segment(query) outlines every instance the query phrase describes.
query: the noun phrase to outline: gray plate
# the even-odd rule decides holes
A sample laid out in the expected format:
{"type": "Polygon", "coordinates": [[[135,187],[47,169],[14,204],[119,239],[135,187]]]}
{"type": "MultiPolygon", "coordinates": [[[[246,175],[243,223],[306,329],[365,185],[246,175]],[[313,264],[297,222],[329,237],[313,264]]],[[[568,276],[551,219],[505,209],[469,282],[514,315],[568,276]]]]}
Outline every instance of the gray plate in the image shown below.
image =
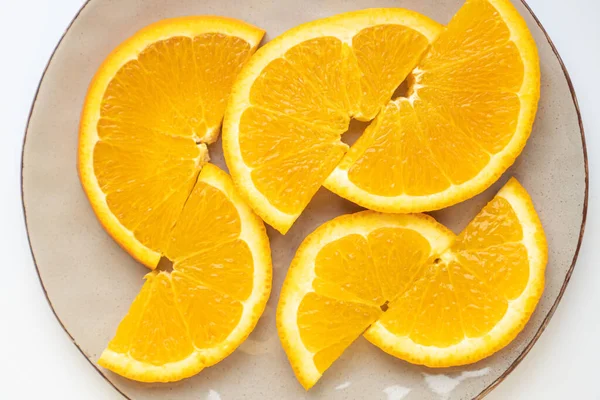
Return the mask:
{"type": "MultiPolygon", "coordinates": [[[[361,338],[347,350],[307,395],[296,381],[276,335],[274,312],[280,288],[291,258],[301,240],[317,226],[337,215],[358,210],[356,206],[322,189],[285,238],[269,228],[274,263],[274,289],[266,311],[250,338],[230,357],[192,378],[173,384],[140,384],[120,377],[97,366],[96,361],[139,289],[147,269],[137,263],[106,234],[96,219],[79,183],[76,168],[76,156],[79,115],[88,84],[101,62],[114,47],[143,26],[163,18],[195,14],[215,14],[240,18],[268,30],[267,40],[300,23],[346,11],[370,7],[406,7],[423,13],[445,24],[460,6],[462,0],[327,0],[246,0],[177,0],[91,0],[86,3],[67,30],[48,64],[33,105],[24,143],[22,180],[23,200],[30,243],[43,288],[58,319],[76,345],[98,371],[125,397],[139,399],[318,399],[464,399],[483,396],[504,379],[527,353],[542,332],[562,295],[573,268],[583,233],[587,202],[587,165],[584,136],[575,95],[566,71],[549,38],[526,4],[514,1],[536,38],[541,58],[542,86],[540,106],[531,139],[513,167],[491,188],[476,198],[435,214],[440,221],[458,232],[510,176],[515,174],[531,194],[548,236],[550,256],[547,272],[547,287],[535,313],[524,330],[509,346],[490,358],[466,367],[438,370],[411,365],[387,355],[361,338]]],[[[214,163],[224,168],[220,141],[209,149],[214,163]]]]}

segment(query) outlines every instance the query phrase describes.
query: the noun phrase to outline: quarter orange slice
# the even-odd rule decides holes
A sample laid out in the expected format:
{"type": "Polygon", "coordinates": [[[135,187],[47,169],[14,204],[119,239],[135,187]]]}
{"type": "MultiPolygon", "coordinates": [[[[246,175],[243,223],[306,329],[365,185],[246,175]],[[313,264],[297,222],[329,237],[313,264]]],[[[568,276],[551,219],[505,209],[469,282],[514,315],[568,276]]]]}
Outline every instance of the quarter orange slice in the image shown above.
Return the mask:
{"type": "Polygon", "coordinates": [[[234,85],[224,121],[224,153],[234,181],[256,212],[268,223],[284,234],[289,229],[321,185],[362,206],[379,211],[399,213],[427,211],[456,204],[484,190],[510,166],[521,151],[530,133],[539,97],[539,62],[535,45],[525,23],[508,0],[468,0],[446,28],[416,13],[400,9],[373,9],[347,13],[302,25],[285,33],[260,49],[240,74],[234,85]],[[352,119],[374,120],[350,150],[341,140],[352,119]],[[392,99],[395,90],[404,83],[406,92],[392,99]]]}
{"type": "Polygon", "coordinates": [[[238,195],[229,176],[213,165],[207,164],[203,168],[172,232],[165,253],[173,262],[173,272],[153,271],[146,275],[146,282],[98,362],[102,366],[130,379],[147,382],[166,382],[179,380],[194,375],[206,367],[216,364],[235,350],[246,338],[255,326],[266,305],[271,287],[271,262],[268,238],[262,222],[238,195]]]}
{"type": "Polygon", "coordinates": [[[98,218],[109,234],[134,257],[149,268],[155,268],[168,246],[172,230],[193,188],[201,168],[209,159],[207,145],[216,140],[227,100],[234,79],[262,39],[264,31],[241,21],[219,17],[200,16],[162,20],[143,29],[117,47],[102,64],[90,85],[81,117],[78,167],[83,187],[98,218]]]}
{"type": "Polygon", "coordinates": [[[542,225],[525,190],[513,177],[457,237],[429,216],[419,214],[405,215],[385,214],[369,211],[339,217],[323,225],[308,236],[297,251],[281,291],[277,314],[277,325],[280,338],[297,378],[306,389],[312,387],[327,369],[356,338],[363,334],[368,340],[388,353],[410,362],[435,367],[445,367],[473,363],[492,354],[508,344],[522,329],[536,307],[544,288],[544,273],[547,260],[547,246],[542,225]]]}

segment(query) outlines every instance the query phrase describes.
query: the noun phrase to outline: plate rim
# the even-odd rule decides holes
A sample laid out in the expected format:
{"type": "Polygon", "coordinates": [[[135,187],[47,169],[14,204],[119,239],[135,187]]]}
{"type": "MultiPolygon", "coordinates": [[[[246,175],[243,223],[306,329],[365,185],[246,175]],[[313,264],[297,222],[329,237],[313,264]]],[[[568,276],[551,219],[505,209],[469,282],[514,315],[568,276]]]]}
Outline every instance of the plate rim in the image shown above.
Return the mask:
{"type": "MultiPolygon", "coordinates": [[[[521,3],[530,14],[544,35],[558,61],[569,88],[577,116],[581,138],[584,167],[584,197],[581,226],[575,251],[570,265],[557,297],[533,337],[517,357],[503,373],[472,399],[481,400],[486,396],[508,377],[526,356],[537,342],[552,318],[559,304],[570,281],[581,247],[586,226],[589,194],[589,167],[585,131],[577,97],[571,78],[561,56],[545,28],[534,12],[525,0],[513,0],[521,3]]],[[[45,298],[56,319],[73,344],[101,377],[121,395],[128,400],[133,400],[115,385],[107,376],[86,354],[66,327],[58,315],[48,294],[41,276],[31,241],[24,195],[24,188],[23,179],[25,166],[24,161],[25,149],[32,116],[38,97],[40,88],[57,51],[72,26],[82,12],[93,0],[85,0],[84,4],[77,11],[60,37],[47,62],[37,85],[27,118],[21,150],[20,184],[21,202],[28,244],[37,276],[45,298]]]]}

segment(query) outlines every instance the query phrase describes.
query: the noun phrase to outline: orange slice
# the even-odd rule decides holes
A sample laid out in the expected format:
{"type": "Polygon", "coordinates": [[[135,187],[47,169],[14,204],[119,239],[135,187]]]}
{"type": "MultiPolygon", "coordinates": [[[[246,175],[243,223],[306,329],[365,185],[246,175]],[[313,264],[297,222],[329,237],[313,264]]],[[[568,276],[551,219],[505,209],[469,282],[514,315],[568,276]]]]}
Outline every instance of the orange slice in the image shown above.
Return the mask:
{"type": "Polygon", "coordinates": [[[262,39],[263,31],[244,22],[228,18],[200,16],[164,20],[146,27],[117,47],[102,64],[90,85],[81,117],[78,168],[84,189],[100,222],[113,238],[134,257],[149,268],[155,268],[168,246],[172,231],[193,188],[202,165],[209,161],[207,145],[216,140],[227,100],[234,79],[262,39]]]}
{"type": "Polygon", "coordinates": [[[262,222],[238,195],[229,176],[213,165],[207,164],[202,170],[171,234],[166,253],[173,262],[173,272],[153,271],[146,275],[146,282],[98,362],[102,366],[130,379],[147,382],[166,382],[179,380],[194,375],[204,368],[215,364],[233,352],[246,338],[255,326],[266,305],[271,288],[271,262],[268,238],[262,222]]]}
{"type": "Polygon", "coordinates": [[[324,184],[328,189],[364,207],[385,212],[419,212],[443,208],[463,201],[481,192],[498,179],[521,152],[531,131],[540,91],[539,61],[535,44],[524,21],[508,0],[468,0],[434,42],[408,78],[408,93],[386,105],[368,130],[346,155],[324,184]]]}
{"type": "Polygon", "coordinates": [[[149,382],[175,381],[192,375],[226,357],[249,335],[265,307],[271,284],[271,265],[269,245],[263,223],[240,198],[227,174],[208,163],[207,145],[215,141],[233,80],[260,42],[264,31],[237,20],[215,17],[187,17],[162,21],[145,28],[119,46],[103,63],[90,86],[83,111],[80,131],[79,168],[82,184],[101,223],[119,244],[143,264],[154,270],[162,256],[173,262],[173,272],[155,271],[146,275],[146,282],[98,363],[130,379],[149,382]]]}
{"type": "Polygon", "coordinates": [[[236,79],[224,124],[224,147],[226,160],[235,183],[259,215],[283,234],[287,231],[321,185],[362,206],[379,211],[399,213],[427,211],[456,204],[484,190],[510,166],[521,151],[530,133],[539,97],[539,62],[535,45],[525,23],[508,0],[468,0],[445,29],[419,14],[399,9],[377,9],[348,13],[302,25],[285,33],[260,49],[236,79]],[[369,120],[376,117],[360,138],[349,150],[341,139],[351,119],[369,120]],[[391,100],[393,93],[404,81],[405,93],[391,100]]]}
{"type": "Polygon", "coordinates": [[[268,223],[283,233],[287,231],[321,185],[342,159],[348,148],[340,139],[343,132],[347,130],[351,118],[370,121],[389,99],[442,29],[440,25],[417,13],[401,9],[369,9],[339,15],[301,25],[286,32],[257,51],[236,80],[226,112],[223,129],[223,144],[226,161],[235,183],[257,213],[268,223]]]}
{"type": "Polygon", "coordinates": [[[460,235],[456,236],[429,216],[420,214],[406,215],[382,214],[370,211],[339,217],[321,226],[306,238],[298,250],[287,275],[280,297],[277,314],[277,324],[280,338],[298,380],[307,389],[313,386],[326,370],[354,340],[364,333],[368,340],[388,353],[413,363],[436,367],[447,367],[476,362],[506,346],[522,329],[538,303],[544,287],[544,273],[547,260],[547,245],[541,224],[527,193],[513,178],[471,222],[460,235]]]}

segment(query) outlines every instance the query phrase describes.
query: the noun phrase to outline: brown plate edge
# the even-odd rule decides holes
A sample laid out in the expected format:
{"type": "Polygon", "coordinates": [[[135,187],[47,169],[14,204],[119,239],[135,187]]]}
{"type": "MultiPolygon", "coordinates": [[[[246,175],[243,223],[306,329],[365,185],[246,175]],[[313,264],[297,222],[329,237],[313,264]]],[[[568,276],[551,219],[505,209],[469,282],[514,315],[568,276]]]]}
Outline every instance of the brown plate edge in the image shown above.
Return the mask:
{"type": "MultiPolygon", "coordinates": [[[[587,150],[584,128],[576,93],[572,81],[564,63],[558,51],[543,25],[525,0],[519,0],[531,15],[545,36],[560,64],[568,85],[577,114],[581,137],[584,162],[585,176],[584,202],[583,206],[581,227],[575,253],[560,291],[555,301],[534,336],[508,369],[474,398],[472,400],[481,400],[505,379],[518,365],[530,351],[541,335],[550,321],[557,307],[561,300],[572,275],[581,247],[585,229],[587,216],[589,191],[589,172],[587,150]]],[[[52,53],[45,67],[36,89],[35,95],[29,112],[23,140],[21,159],[21,200],[28,243],[38,278],[45,297],[52,312],[61,326],[72,342],[80,352],[98,373],[120,394],[126,399],[132,400],[115,385],[104,373],[85,353],[65,326],[56,312],[49,297],[41,277],[30,238],[24,195],[23,176],[25,147],[31,118],[42,82],[57,50],[66,35],[80,14],[92,0],[87,0],[77,12],[61,36],[52,53]]]]}
{"type": "Polygon", "coordinates": [[[534,336],[511,365],[493,382],[472,400],[478,400],[482,399],[486,396],[508,376],[519,364],[530,351],[541,335],[550,321],[562,298],[572,275],[579,253],[582,244],[586,223],[588,206],[589,186],[589,172],[587,150],[584,128],[578,101],[572,81],[564,63],[557,49],[545,28],[531,8],[525,0],[520,0],[523,5],[529,12],[545,36],[560,64],[569,88],[576,111],[581,135],[585,174],[585,184],[581,226],[578,241],[572,261],[562,286],[556,299],[534,336]]]}
{"type": "Polygon", "coordinates": [[[31,118],[37,99],[41,85],[57,50],[68,32],[81,13],[92,0],[86,0],[73,17],[54,48],[50,57],[44,69],[36,90],[28,116],[23,141],[21,159],[21,174],[20,178],[22,207],[28,243],[38,278],[45,297],[52,312],[60,325],[78,350],[92,366],[102,377],[107,382],[120,394],[126,399],[132,400],[114,384],[108,378],[100,369],[86,354],[66,327],[58,315],[49,297],[40,274],[34,251],[32,246],[27,218],[27,213],[25,204],[23,178],[25,149],[31,118]]]}

